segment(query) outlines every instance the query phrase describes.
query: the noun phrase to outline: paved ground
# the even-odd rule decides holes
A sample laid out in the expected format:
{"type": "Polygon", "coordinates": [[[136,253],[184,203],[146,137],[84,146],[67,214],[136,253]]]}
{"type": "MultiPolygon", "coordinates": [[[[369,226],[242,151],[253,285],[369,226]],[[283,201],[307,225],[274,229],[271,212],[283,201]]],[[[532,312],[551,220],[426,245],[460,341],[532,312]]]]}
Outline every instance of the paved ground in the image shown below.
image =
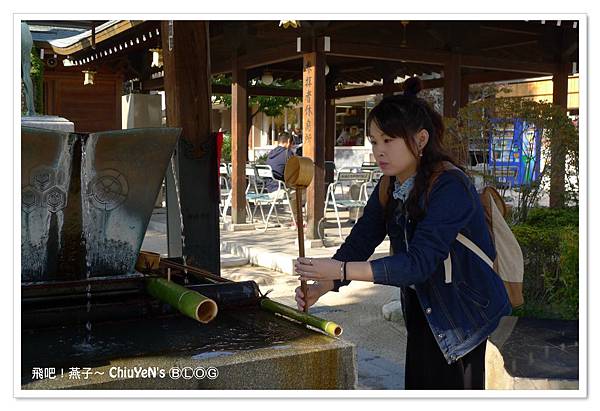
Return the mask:
{"type": "MultiPolygon", "coordinates": [[[[388,321],[384,319],[381,309],[383,305],[398,297],[398,290],[393,287],[382,286],[361,282],[354,282],[349,286],[344,288],[338,293],[328,293],[309,310],[313,314],[335,321],[344,328],[342,338],[355,344],[357,348],[358,382],[358,389],[404,389],[404,358],[406,342],[406,331],[401,323],[388,321]]],[[[294,290],[299,284],[296,276],[258,266],[245,265],[240,267],[222,268],[221,275],[232,280],[254,280],[264,294],[271,289],[269,296],[275,300],[295,307],[294,290]]],[[[222,232],[221,241],[244,243],[270,250],[274,253],[296,255],[298,249],[294,244],[295,230],[288,228],[270,228],[265,234],[261,230],[234,233],[222,232]]],[[[167,253],[165,215],[160,209],[154,213],[141,249],[167,253]]],[[[332,255],[337,247],[307,249],[307,255],[332,255]]],[[[328,229],[327,234],[333,236],[337,235],[337,229],[328,229]]],[[[347,224],[342,233],[347,234],[350,228],[347,224]]],[[[381,250],[387,249],[387,245],[382,243],[381,250]]],[[[221,255],[222,259],[231,257],[221,255]]]]}

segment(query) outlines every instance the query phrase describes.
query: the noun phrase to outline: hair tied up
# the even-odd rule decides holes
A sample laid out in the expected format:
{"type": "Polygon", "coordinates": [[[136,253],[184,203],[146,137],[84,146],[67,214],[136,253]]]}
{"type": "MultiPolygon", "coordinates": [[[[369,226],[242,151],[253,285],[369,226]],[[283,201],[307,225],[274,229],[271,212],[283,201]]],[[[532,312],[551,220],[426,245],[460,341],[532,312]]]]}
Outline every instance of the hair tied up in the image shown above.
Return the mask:
{"type": "Polygon", "coordinates": [[[410,77],[410,78],[406,80],[403,84],[403,88],[404,90],[403,94],[406,96],[415,96],[423,89],[423,85],[422,80],[418,77],[410,77]]]}

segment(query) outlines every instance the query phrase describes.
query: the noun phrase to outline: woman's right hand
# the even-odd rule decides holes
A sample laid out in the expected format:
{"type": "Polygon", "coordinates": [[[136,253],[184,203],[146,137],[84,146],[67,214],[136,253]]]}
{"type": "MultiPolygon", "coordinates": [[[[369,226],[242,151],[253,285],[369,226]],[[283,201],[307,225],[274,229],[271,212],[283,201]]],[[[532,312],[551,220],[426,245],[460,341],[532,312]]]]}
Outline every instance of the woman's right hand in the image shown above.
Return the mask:
{"type": "Polygon", "coordinates": [[[333,289],[334,285],[333,281],[321,281],[314,284],[307,284],[307,298],[304,298],[304,295],[300,286],[295,289],[295,299],[297,303],[298,309],[302,312],[306,303],[308,308],[316,303],[320,297],[328,292],[333,289]]]}

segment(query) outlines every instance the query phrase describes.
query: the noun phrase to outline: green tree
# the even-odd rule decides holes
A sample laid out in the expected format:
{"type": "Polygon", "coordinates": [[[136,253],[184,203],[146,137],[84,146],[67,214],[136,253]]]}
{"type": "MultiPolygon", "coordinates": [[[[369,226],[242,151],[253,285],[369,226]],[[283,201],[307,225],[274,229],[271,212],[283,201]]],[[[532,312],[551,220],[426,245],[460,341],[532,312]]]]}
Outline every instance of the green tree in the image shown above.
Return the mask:
{"type": "MultiPolygon", "coordinates": [[[[487,152],[489,145],[489,136],[512,128],[513,119],[521,119],[542,131],[542,143],[541,156],[544,160],[538,180],[516,188],[517,199],[512,214],[513,222],[522,222],[527,219],[528,211],[537,204],[542,194],[548,191],[552,164],[550,143],[559,145],[566,153],[568,174],[566,179],[569,183],[566,192],[568,200],[567,205],[573,206],[578,204],[579,181],[578,176],[579,150],[577,129],[562,107],[543,101],[536,101],[520,97],[500,97],[488,91],[481,99],[471,102],[460,110],[456,119],[445,119],[449,147],[465,165],[469,150],[483,153],[487,152]]],[[[498,186],[496,177],[504,170],[488,167],[486,159],[481,159],[483,170],[470,170],[474,174],[479,174],[486,184],[497,186],[502,195],[506,194],[507,186],[498,186]]],[[[536,154],[532,152],[523,155],[531,157],[536,154]]]]}
{"type": "MultiPolygon", "coordinates": [[[[31,54],[31,75],[34,91],[34,103],[36,114],[43,114],[44,107],[43,106],[43,85],[44,63],[39,57],[39,51],[34,47],[32,47],[31,54]]],[[[22,114],[26,113],[27,109],[25,104],[24,89],[23,84],[21,88],[22,94],[21,110],[22,114]]]]}
{"type": "MultiPolygon", "coordinates": [[[[301,102],[301,98],[292,97],[270,96],[251,96],[248,100],[250,108],[255,108],[255,111],[250,113],[249,118],[249,123],[258,113],[263,113],[271,117],[275,117],[283,114],[285,108],[290,107],[301,102]]],[[[256,80],[250,80],[249,84],[255,87],[262,87],[298,90],[302,89],[302,81],[276,79],[271,85],[267,86],[261,82],[256,80]]],[[[223,103],[226,107],[231,108],[231,94],[216,94],[214,103],[223,103]]],[[[213,77],[213,84],[220,85],[231,86],[231,77],[223,75],[218,75],[213,77]]]]}

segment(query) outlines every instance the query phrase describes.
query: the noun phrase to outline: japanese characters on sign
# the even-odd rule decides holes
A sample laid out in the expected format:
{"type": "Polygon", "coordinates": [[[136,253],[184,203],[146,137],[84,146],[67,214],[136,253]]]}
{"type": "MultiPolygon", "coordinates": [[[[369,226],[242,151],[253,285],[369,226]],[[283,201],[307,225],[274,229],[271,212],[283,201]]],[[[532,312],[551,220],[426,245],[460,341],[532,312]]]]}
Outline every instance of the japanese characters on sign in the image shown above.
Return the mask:
{"type": "Polygon", "coordinates": [[[313,97],[315,92],[314,88],[315,84],[314,80],[315,72],[315,61],[313,55],[305,55],[304,59],[303,80],[303,140],[304,144],[308,144],[312,141],[313,135],[314,111],[314,99],[313,97]]]}

